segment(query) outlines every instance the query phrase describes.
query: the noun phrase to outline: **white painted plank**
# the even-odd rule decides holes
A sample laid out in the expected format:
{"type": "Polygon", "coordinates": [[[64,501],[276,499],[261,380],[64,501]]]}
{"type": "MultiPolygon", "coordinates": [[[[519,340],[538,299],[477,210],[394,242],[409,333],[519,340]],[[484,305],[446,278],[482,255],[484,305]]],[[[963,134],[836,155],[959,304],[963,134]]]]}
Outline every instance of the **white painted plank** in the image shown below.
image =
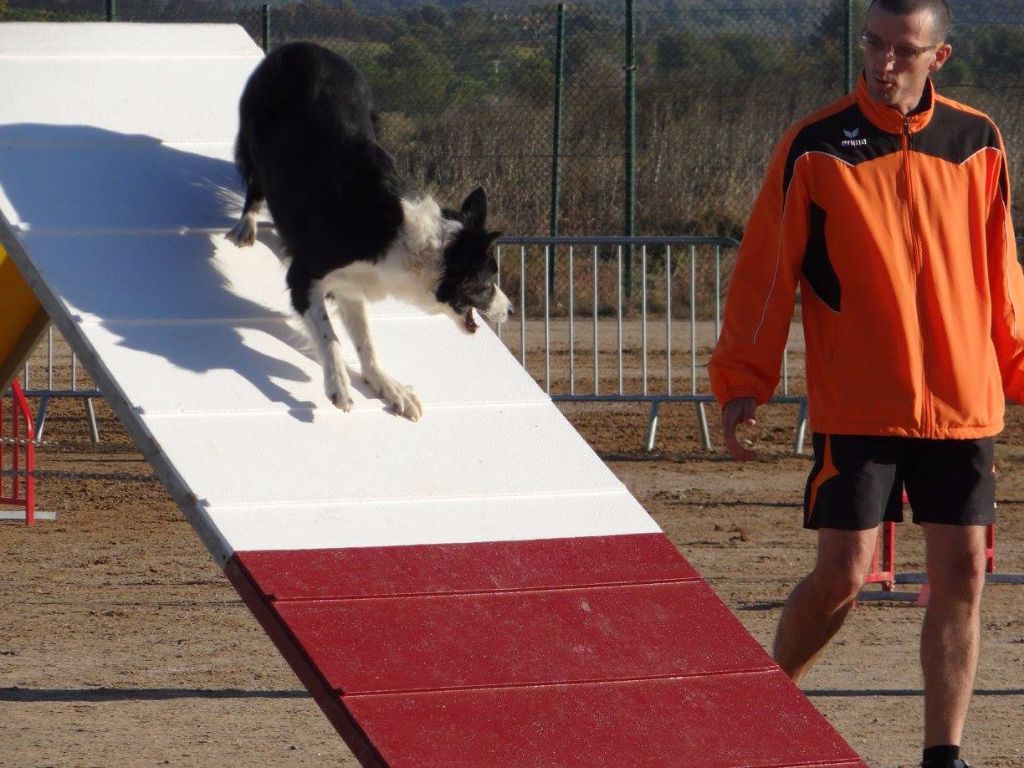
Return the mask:
{"type": "MultiPolygon", "coordinates": [[[[145,232],[95,235],[85,231],[71,234],[24,232],[19,237],[31,252],[34,268],[49,282],[62,286],[62,300],[70,316],[81,322],[150,321],[171,320],[184,321],[281,318],[294,316],[285,281],[286,266],[278,256],[281,244],[269,224],[261,225],[259,240],[253,247],[238,248],[224,238],[226,228],[217,228],[210,232],[145,232]]],[[[392,298],[369,305],[374,318],[412,318],[425,316],[421,310],[392,298]]]]}
{"type": "Polygon", "coordinates": [[[109,236],[26,234],[21,238],[32,255],[33,264],[47,284],[56,286],[69,315],[77,321],[100,322],[174,320],[183,321],[238,319],[280,319],[292,316],[285,283],[283,265],[264,245],[239,250],[218,231],[213,234],[109,236]]]}
{"type": "Polygon", "coordinates": [[[0,211],[11,224],[24,230],[90,232],[211,228],[226,231],[235,223],[242,204],[242,183],[232,161],[232,143],[192,145],[187,148],[164,144],[151,137],[123,137],[123,141],[92,145],[92,138],[109,136],[109,132],[90,126],[44,126],[33,129],[35,135],[54,138],[52,146],[9,146],[5,141],[10,131],[21,132],[25,127],[0,126],[0,149],[4,171],[0,180],[0,211]]]}
{"type": "Polygon", "coordinates": [[[250,508],[215,507],[207,511],[210,519],[237,551],[310,549],[485,542],[619,535],[660,532],[660,528],[632,496],[624,490],[615,493],[501,498],[427,500],[411,502],[302,507],[250,508]]]}
{"type": "MultiPolygon", "coordinates": [[[[323,393],[322,370],[311,354],[299,350],[308,346],[294,323],[283,320],[254,320],[248,323],[87,323],[81,332],[110,368],[117,371],[119,383],[128,401],[146,414],[248,414],[334,408],[323,393]]],[[[424,317],[417,319],[384,318],[373,323],[376,350],[384,370],[399,381],[413,387],[428,412],[437,407],[481,406],[486,404],[541,403],[548,399],[502,344],[488,337],[493,333],[484,326],[472,337],[459,330],[445,317],[424,317]]],[[[353,345],[342,335],[342,349],[352,377],[355,411],[381,411],[382,403],[362,381],[353,345]]]]}
{"type": "MultiPolygon", "coordinates": [[[[259,62],[260,56],[209,60],[201,58],[170,61],[159,58],[128,59],[22,58],[0,58],[4,76],[0,79],[0,102],[3,106],[2,118],[5,123],[71,127],[88,126],[117,134],[158,137],[167,143],[232,141],[237,131],[238,101],[248,76],[259,62]]],[[[63,133],[40,133],[37,140],[51,142],[64,138],[63,133]]]]}
{"type": "Polygon", "coordinates": [[[619,491],[623,486],[552,404],[427,410],[418,423],[382,411],[346,413],[321,409],[307,412],[245,418],[222,416],[144,416],[143,423],[203,506],[267,506],[504,497],[619,491]]]}
{"type": "Polygon", "coordinates": [[[87,56],[110,58],[130,57],[134,59],[152,57],[165,59],[201,56],[205,57],[260,56],[263,52],[241,26],[218,24],[128,23],[86,22],[70,24],[23,22],[6,22],[0,25],[0,57],[20,56],[73,58],[87,56]]]}

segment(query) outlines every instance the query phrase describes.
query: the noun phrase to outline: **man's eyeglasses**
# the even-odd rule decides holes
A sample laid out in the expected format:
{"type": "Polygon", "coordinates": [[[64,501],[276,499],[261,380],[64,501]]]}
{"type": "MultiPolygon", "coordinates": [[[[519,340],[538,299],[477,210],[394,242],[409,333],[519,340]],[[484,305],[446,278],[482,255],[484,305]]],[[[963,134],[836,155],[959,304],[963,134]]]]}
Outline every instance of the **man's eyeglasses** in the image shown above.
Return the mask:
{"type": "Polygon", "coordinates": [[[922,54],[939,47],[940,44],[922,47],[905,44],[896,44],[888,43],[870,32],[865,31],[859,36],[858,44],[861,49],[874,54],[884,53],[888,57],[890,50],[894,59],[904,62],[913,60],[922,54]]]}

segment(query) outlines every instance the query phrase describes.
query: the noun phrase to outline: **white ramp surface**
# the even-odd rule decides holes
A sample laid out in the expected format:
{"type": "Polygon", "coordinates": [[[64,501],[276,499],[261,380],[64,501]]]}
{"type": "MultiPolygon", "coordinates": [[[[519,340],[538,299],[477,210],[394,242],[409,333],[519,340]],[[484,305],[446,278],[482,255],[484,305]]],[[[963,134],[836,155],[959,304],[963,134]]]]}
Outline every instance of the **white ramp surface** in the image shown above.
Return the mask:
{"type": "MultiPolygon", "coordinates": [[[[354,376],[356,405],[350,414],[333,408],[322,392],[319,366],[300,350],[273,234],[265,222],[255,248],[238,249],[223,238],[240,211],[242,189],[231,160],[240,90],[263,54],[240,27],[212,25],[0,24],[0,242],[90,372],[209,550],[364,765],[843,765],[861,764],[680,557],[651,519],[487,328],[467,337],[449,320],[387,302],[373,308],[372,326],[382,362],[390,374],[415,388],[425,409],[416,423],[393,416],[354,376]]],[[[350,345],[344,350],[354,372],[358,365],[350,345]]]]}

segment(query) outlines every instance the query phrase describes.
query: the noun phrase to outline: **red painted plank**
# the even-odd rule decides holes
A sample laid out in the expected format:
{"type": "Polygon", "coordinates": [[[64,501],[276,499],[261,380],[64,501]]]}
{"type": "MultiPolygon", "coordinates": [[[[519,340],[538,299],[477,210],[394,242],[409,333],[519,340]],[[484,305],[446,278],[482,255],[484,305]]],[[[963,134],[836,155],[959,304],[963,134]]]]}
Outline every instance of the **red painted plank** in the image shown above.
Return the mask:
{"type": "Polygon", "coordinates": [[[662,534],[623,537],[305,552],[240,553],[226,569],[240,593],[365,767],[380,768],[457,765],[461,768],[600,768],[627,765],[718,768],[866,768],[864,764],[748,634],[662,534]]]}
{"type": "Polygon", "coordinates": [[[389,768],[432,768],[446,764],[463,768],[597,768],[631,766],[650,768],[778,768],[794,766],[865,768],[864,764],[781,671],[720,677],[384,695],[347,696],[342,701],[370,734],[389,768]]]}
{"type": "Polygon", "coordinates": [[[257,588],[250,575],[241,567],[236,558],[232,558],[225,566],[225,574],[249,609],[334,727],[364,768],[389,768],[380,756],[371,740],[351,713],[336,696],[319,671],[281,622],[279,616],[271,610],[265,597],[257,588]]]}
{"type": "Polygon", "coordinates": [[[699,575],[683,558],[664,534],[647,534],[563,539],[294,551],[241,552],[236,555],[266,595],[278,599],[346,597],[509,590],[699,579],[699,575]]]}
{"type": "Polygon", "coordinates": [[[336,690],[352,693],[626,679],[772,669],[775,665],[705,583],[689,582],[542,591],[530,591],[324,601],[277,601],[273,607],[326,679],[336,690]]]}

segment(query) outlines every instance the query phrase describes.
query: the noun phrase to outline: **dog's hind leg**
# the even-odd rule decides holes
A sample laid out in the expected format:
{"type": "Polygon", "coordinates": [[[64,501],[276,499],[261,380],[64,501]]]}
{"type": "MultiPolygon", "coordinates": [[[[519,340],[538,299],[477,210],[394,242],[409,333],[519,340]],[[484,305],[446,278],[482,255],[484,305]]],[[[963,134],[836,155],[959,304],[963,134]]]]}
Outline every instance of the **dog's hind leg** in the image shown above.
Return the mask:
{"type": "Polygon", "coordinates": [[[238,223],[226,234],[226,238],[239,247],[255,245],[257,230],[257,216],[261,209],[264,202],[256,184],[253,180],[248,184],[246,197],[242,212],[238,223]]]}
{"type": "Polygon", "coordinates": [[[369,327],[366,302],[362,299],[348,298],[335,294],[335,301],[339,310],[339,315],[356,348],[364,379],[377,395],[384,400],[396,413],[416,422],[422,414],[422,404],[411,388],[398,382],[381,370],[375,352],[369,327]]]}
{"type": "Polygon", "coordinates": [[[325,394],[334,405],[344,411],[351,411],[353,402],[350,391],[350,379],[341,355],[340,342],[330,322],[326,306],[325,295],[322,282],[308,277],[293,267],[287,273],[286,279],[291,292],[293,306],[300,315],[313,342],[322,368],[325,394]]]}
{"type": "Polygon", "coordinates": [[[246,196],[239,222],[225,236],[238,246],[250,246],[255,243],[257,231],[257,216],[264,201],[264,193],[258,180],[252,153],[252,140],[246,127],[247,121],[243,119],[241,129],[235,147],[235,164],[246,186],[246,196]]]}

